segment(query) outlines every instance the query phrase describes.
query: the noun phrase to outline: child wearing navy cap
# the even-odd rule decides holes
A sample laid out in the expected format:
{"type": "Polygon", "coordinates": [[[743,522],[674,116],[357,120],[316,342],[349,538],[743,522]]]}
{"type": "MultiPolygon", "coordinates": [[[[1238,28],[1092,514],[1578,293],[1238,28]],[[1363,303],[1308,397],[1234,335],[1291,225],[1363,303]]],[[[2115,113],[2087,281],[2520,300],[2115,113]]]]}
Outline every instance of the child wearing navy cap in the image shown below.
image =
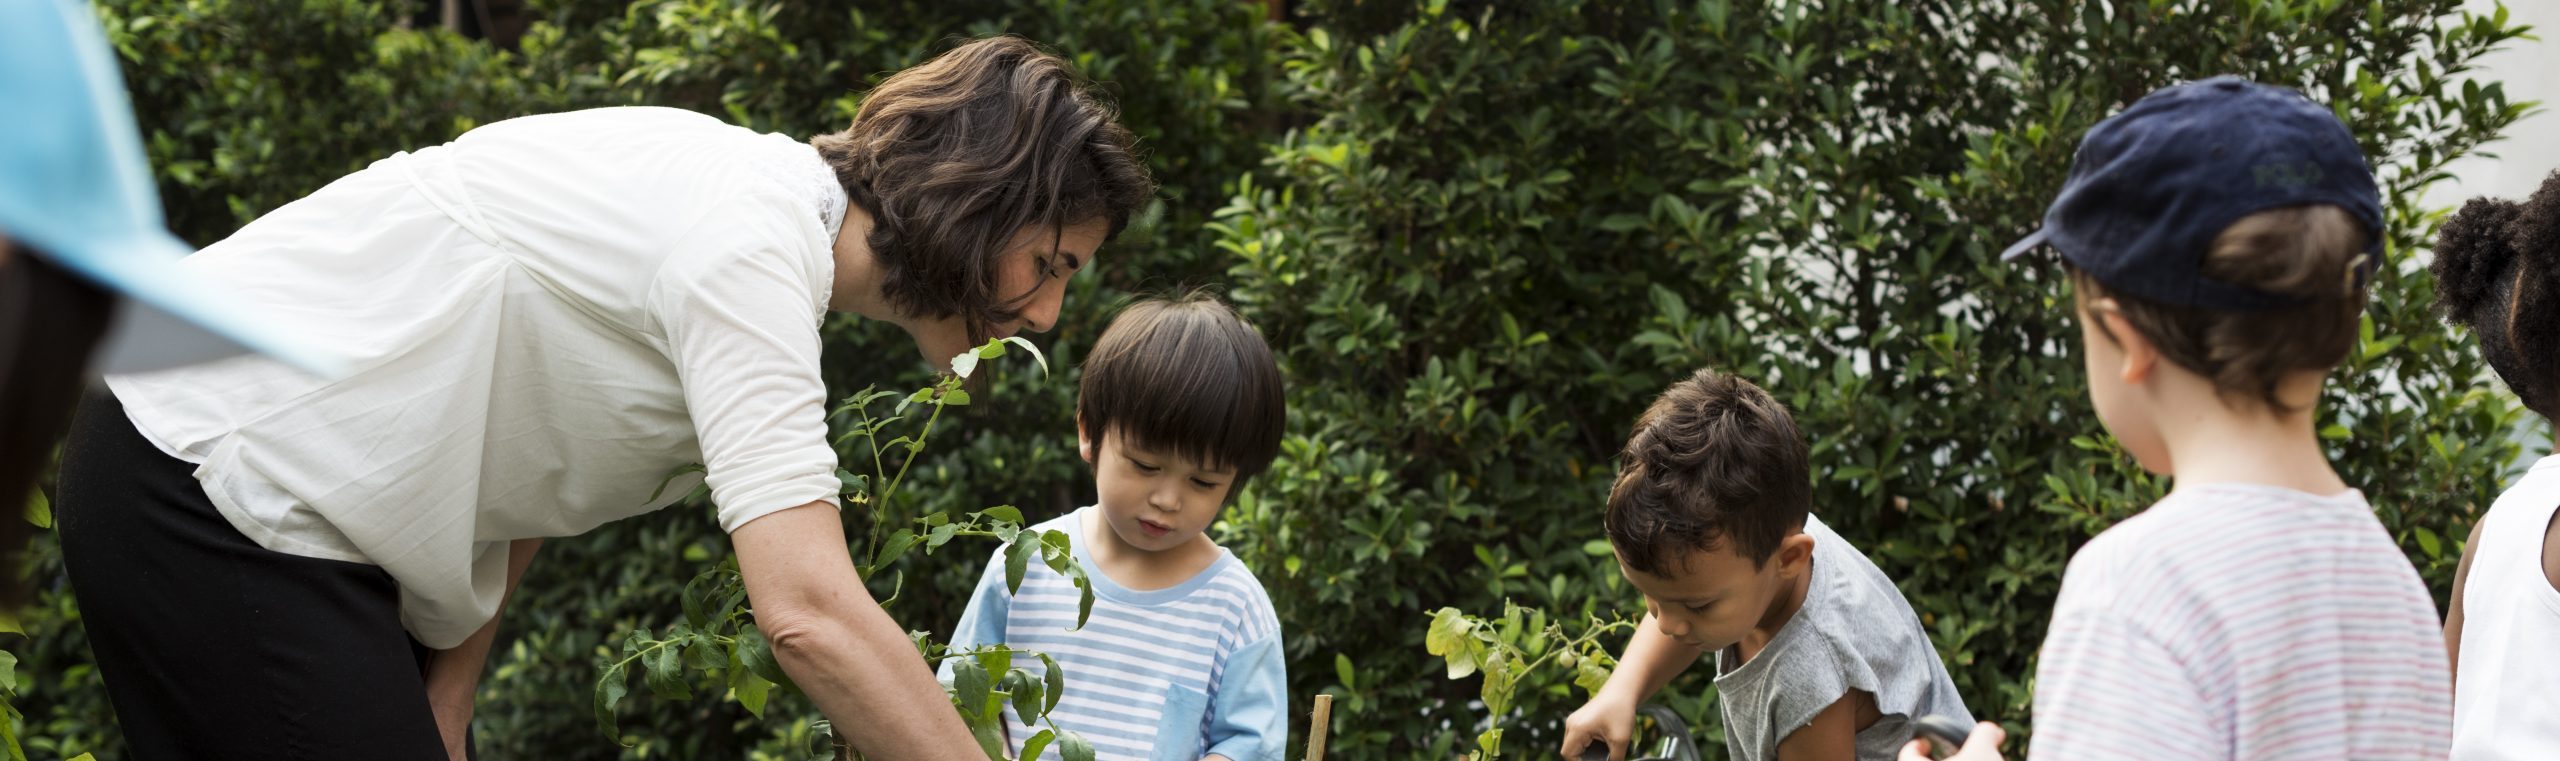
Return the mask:
{"type": "MultiPolygon", "coordinates": [[[[2090,541],[2069,562],[2038,665],[2030,758],[2295,759],[2443,758],[2450,738],[2450,677],[2431,595],[2358,490],[2343,481],[2324,456],[2314,411],[2325,375],[2355,348],[2367,282],[2379,261],[2382,215],[2376,184],[2353,137],[2328,109],[2291,90],[2221,77],[2161,89],[2090,130],[2041,229],[2003,255],[2007,259],[2044,246],[2059,252],[2073,284],[2092,401],[2101,423],[2146,470],[2176,479],[2169,496],[2090,541]]],[[[1996,758],[1999,729],[1980,727],[1957,758],[1996,758]]],[[[1902,758],[1926,758],[1915,741],[1902,758]]]]}

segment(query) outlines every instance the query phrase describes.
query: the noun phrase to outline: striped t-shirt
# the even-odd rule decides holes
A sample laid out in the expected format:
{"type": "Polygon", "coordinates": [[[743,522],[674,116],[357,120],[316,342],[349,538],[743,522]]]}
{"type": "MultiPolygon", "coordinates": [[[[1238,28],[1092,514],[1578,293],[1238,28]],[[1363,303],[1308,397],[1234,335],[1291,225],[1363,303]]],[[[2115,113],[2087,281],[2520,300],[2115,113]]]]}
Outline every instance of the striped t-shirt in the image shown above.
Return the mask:
{"type": "Polygon", "coordinates": [[[2392,760],[2443,758],[2450,741],[2450,675],[2432,596],[2357,491],[2324,497],[2266,485],[2213,484],[2180,488],[2160,503],[2094,538],[2070,561],[2037,670],[2030,759],[2248,759],[2392,760]]]}
{"type": "MultiPolygon", "coordinates": [[[[1002,551],[991,560],[951,640],[955,649],[994,644],[1051,655],[1063,672],[1064,694],[1049,716],[1053,722],[1090,740],[1101,760],[1195,761],[1213,753],[1237,761],[1282,761],[1287,734],[1286,679],[1279,624],[1271,601],[1257,578],[1225,549],[1208,568],[1174,587],[1142,591],[1124,588],[1105,575],[1087,552],[1087,526],[1096,509],[1090,506],[1033,527],[1067,532],[1074,540],[1076,558],[1091,581],[1096,597],[1087,625],[1074,631],[1081,596],[1069,579],[1033,561],[1017,593],[1007,595],[1002,551]]],[[[1024,725],[1008,705],[1005,717],[1014,751],[1038,729],[1024,725]]],[[[1017,658],[1012,662],[1038,676],[1043,668],[1036,658],[1017,658]]],[[[1058,759],[1058,744],[1050,745],[1041,758],[1058,759]]]]}

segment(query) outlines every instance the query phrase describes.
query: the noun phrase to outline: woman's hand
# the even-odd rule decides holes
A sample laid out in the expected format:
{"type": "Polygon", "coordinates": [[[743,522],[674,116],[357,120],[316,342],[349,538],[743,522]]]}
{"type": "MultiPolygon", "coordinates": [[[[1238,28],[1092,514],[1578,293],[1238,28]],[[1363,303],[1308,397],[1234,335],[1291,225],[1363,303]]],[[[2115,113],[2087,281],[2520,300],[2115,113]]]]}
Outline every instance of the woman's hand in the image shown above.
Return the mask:
{"type": "Polygon", "coordinates": [[[512,540],[508,546],[507,586],[497,614],[455,648],[430,652],[423,673],[427,697],[445,748],[451,761],[465,761],[469,755],[469,726],[473,715],[478,681],[513,592],[543,542],[540,538],[512,540]]]}
{"type": "Polygon", "coordinates": [[[983,761],[983,753],[905,631],[881,609],[860,578],[846,546],[841,518],[833,504],[815,502],[752,519],[730,534],[756,622],[771,643],[778,665],[836,726],[846,730],[852,745],[868,757],[920,761],[983,761]]]}
{"type": "MultiPolygon", "coordinates": [[[[1961,748],[1953,755],[1947,757],[1946,761],[2003,761],[1998,748],[2005,741],[2005,731],[1997,724],[1988,721],[1978,723],[1961,748]]],[[[1925,739],[1915,738],[1902,749],[1898,761],[1931,761],[1930,748],[1932,741],[1925,739]]]]}
{"type": "Polygon", "coordinates": [[[431,701],[431,706],[440,736],[450,761],[466,761],[469,757],[469,727],[473,712],[472,702],[466,699],[461,701],[439,700],[431,701]]]}

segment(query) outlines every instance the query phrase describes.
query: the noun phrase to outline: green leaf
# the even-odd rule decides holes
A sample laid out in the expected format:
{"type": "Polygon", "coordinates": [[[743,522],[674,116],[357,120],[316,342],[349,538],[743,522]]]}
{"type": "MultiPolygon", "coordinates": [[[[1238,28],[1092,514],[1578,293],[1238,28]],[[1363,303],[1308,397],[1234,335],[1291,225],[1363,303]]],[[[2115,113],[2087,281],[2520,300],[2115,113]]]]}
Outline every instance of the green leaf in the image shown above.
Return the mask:
{"type": "Polygon", "coordinates": [[[660,698],[672,700],[689,698],[691,695],[680,648],[668,642],[648,651],[643,658],[645,678],[652,692],[660,698]]]}
{"type": "Polygon", "coordinates": [[[967,723],[974,739],[988,759],[1005,759],[1005,750],[1003,735],[1003,722],[996,718],[984,718],[967,723]]]}
{"type": "Polygon", "coordinates": [[[1042,716],[1054,710],[1064,692],[1064,678],[1061,666],[1049,655],[1043,653],[1039,656],[1044,666],[1043,678],[1044,688],[1044,699],[1041,712],[1042,716]]]}
{"type": "Polygon", "coordinates": [[[982,712],[991,691],[990,676],[984,667],[973,658],[962,658],[952,662],[953,676],[954,702],[964,716],[981,719],[985,718],[982,712]]]}
{"type": "Polygon", "coordinates": [[[1024,519],[1019,509],[1008,505],[1000,505],[976,512],[975,514],[993,520],[1019,525],[1024,524],[1024,519]]]}
{"type": "Polygon", "coordinates": [[[1094,601],[1094,595],[1089,578],[1085,575],[1081,566],[1070,566],[1072,579],[1080,595],[1078,617],[1075,629],[1082,629],[1088,621],[1094,601]]]}
{"type": "Polygon", "coordinates": [[[874,570],[888,566],[904,554],[917,543],[918,537],[911,529],[900,528],[884,539],[871,565],[874,570]]]}
{"type": "Polygon", "coordinates": [[[25,720],[20,711],[13,706],[0,702],[0,750],[5,750],[7,761],[27,761],[18,737],[16,727],[25,720]]]}
{"type": "Polygon", "coordinates": [[[1045,750],[1055,738],[1055,734],[1049,729],[1041,729],[1030,738],[1024,742],[1019,758],[1025,761],[1036,761],[1041,758],[1040,753],[1045,750]]]}
{"type": "Polygon", "coordinates": [[[26,506],[25,517],[32,524],[41,529],[49,529],[53,527],[53,519],[48,498],[41,488],[33,489],[26,506]]]}
{"type": "Polygon", "coordinates": [[[741,663],[752,672],[770,682],[780,685],[792,684],[772,654],[769,643],[753,624],[744,625],[736,639],[738,646],[738,657],[741,663]]]}
{"type": "Polygon", "coordinates": [[[711,573],[696,575],[686,586],[680,595],[680,601],[686,622],[698,630],[709,629],[709,622],[705,586],[705,581],[714,578],[711,573]]]}
{"type": "Polygon", "coordinates": [[[726,664],[720,649],[714,645],[712,640],[697,638],[683,648],[683,659],[686,665],[696,670],[708,672],[723,668],[726,664]]]}
{"type": "Polygon", "coordinates": [[[1426,650],[1431,656],[1446,656],[1456,650],[1457,632],[1459,621],[1462,614],[1454,607],[1443,607],[1435,612],[1428,626],[1426,636],[1426,650]]]}
{"type": "Polygon", "coordinates": [[[1046,697],[1045,682],[1030,678],[1029,672],[1017,669],[1009,673],[1007,682],[1012,685],[1011,703],[1017,716],[1026,723],[1037,721],[1045,712],[1046,697]]]}
{"type": "Polygon", "coordinates": [[[1335,668],[1337,677],[1342,686],[1348,690],[1357,690],[1355,680],[1356,672],[1350,659],[1347,654],[1338,652],[1335,655],[1335,668]]]}
{"type": "Polygon", "coordinates": [[[941,396],[940,403],[946,406],[966,406],[970,404],[972,399],[968,392],[962,389],[952,389],[941,396]]]}
{"type": "Polygon", "coordinates": [[[1018,541],[1006,547],[1006,579],[1008,594],[1017,594],[1026,574],[1030,558],[1039,547],[1036,543],[1018,541]]]}
{"type": "Polygon", "coordinates": [[[2415,536],[2423,552],[2431,559],[2442,559],[2442,540],[2438,534],[2425,526],[2415,527],[2415,536]]]}
{"type": "Polygon", "coordinates": [[[1614,552],[1612,547],[1606,539],[1594,539],[1585,542],[1581,548],[1586,555],[1597,557],[1608,557],[1613,556],[1614,552]]]}
{"type": "Polygon", "coordinates": [[[734,641],[726,656],[725,671],[732,696],[754,716],[762,718],[769,691],[770,683],[740,663],[740,649],[734,641]]]}
{"type": "Polygon", "coordinates": [[[1095,761],[1095,750],[1091,744],[1080,735],[1072,731],[1067,731],[1063,733],[1060,749],[1063,761],[1095,761]]]}
{"type": "Polygon", "coordinates": [[[599,727],[610,740],[624,747],[631,745],[622,740],[616,719],[615,706],[628,693],[627,674],[623,664],[616,663],[605,670],[598,680],[594,694],[594,708],[599,727]]]}
{"type": "Polygon", "coordinates": [[[1065,532],[1057,530],[1049,530],[1042,533],[1040,539],[1044,562],[1054,571],[1061,574],[1073,576],[1070,570],[1077,567],[1072,555],[1071,540],[1065,532]]]}
{"type": "MultiPolygon", "coordinates": [[[[1009,336],[1001,340],[1005,343],[1011,343],[1021,347],[1032,355],[1037,365],[1042,371],[1044,378],[1048,373],[1049,366],[1045,356],[1038,347],[1028,340],[1018,336],[1009,336]]],[[[1001,354],[1001,346],[997,351],[1001,354]]]]}

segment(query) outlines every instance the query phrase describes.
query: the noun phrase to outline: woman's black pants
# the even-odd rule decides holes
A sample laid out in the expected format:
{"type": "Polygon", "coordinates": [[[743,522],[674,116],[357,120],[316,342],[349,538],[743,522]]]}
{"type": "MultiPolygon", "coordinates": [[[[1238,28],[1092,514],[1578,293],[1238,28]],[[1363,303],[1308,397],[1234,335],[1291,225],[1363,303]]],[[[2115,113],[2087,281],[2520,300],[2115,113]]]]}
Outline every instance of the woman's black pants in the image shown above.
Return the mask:
{"type": "Polygon", "coordinates": [[[85,632],[134,759],[445,759],[421,673],[428,651],[410,638],[399,621],[399,593],[393,580],[377,566],[268,551],[244,535],[216,510],[193,474],[196,466],[165,454],[142,436],[113,397],[98,389],[83,400],[64,446],[56,511],[57,530],[85,632]]]}

